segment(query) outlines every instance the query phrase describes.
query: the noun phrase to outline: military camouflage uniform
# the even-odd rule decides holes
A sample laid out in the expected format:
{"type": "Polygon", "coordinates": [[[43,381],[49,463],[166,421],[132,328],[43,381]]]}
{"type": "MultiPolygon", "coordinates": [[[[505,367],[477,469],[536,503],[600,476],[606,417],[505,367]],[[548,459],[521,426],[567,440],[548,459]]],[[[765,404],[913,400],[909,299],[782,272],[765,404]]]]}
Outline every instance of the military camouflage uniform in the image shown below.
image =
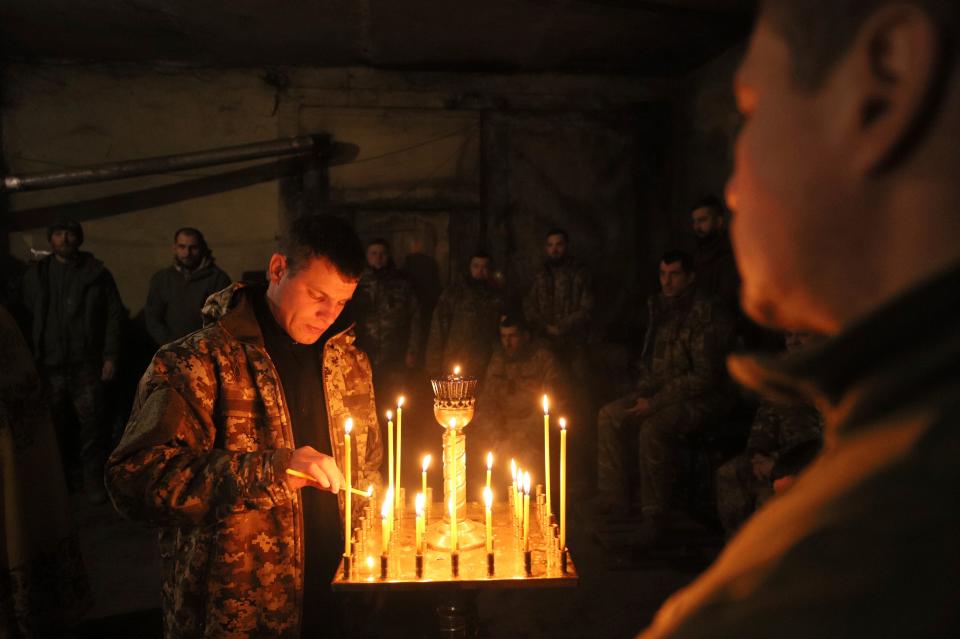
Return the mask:
{"type": "Polygon", "coordinates": [[[442,293],[434,311],[427,347],[426,368],[431,374],[450,371],[455,365],[460,365],[466,374],[482,378],[497,339],[499,320],[502,312],[503,304],[499,291],[487,282],[470,280],[449,285],[442,293]]]}
{"type": "Polygon", "coordinates": [[[765,401],[758,409],[752,424],[745,453],[726,462],[717,470],[716,483],[718,514],[727,533],[732,535],[756,508],[773,494],[771,478],[759,479],[754,475],[751,460],[755,454],[762,454],[776,461],[780,455],[804,443],[822,440],[822,421],[819,413],[809,403],[797,402],[790,404],[765,401]]]}
{"type": "MultiPolygon", "coordinates": [[[[107,483],[116,508],[127,517],[159,524],[165,637],[299,637],[304,554],[301,500],[285,483],[285,470],[295,447],[287,406],[275,367],[268,357],[253,308],[250,288],[237,284],[211,297],[203,311],[206,320],[216,322],[160,349],[141,381],[134,408],[123,439],[108,461],[107,483]]],[[[352,442],[354,485],[380,487],[381,444],[373,400],[370,366],[366,356],[354,346],[350,329],[330,338],[323,350],[324,386],[330,424],[341,424],[348,415],[354,419],[352,442]]],[[[344,468],[343,429],[330,427],[332,449],[339,468],[344,468]]]]}
{"type": "Polygon", "coordinates": [[[394,267],[389,266],[376,272],[368,267],[362,277],[351,302],[352,312],[356,320],[357,346],[364,350],[370,359],[375,375],[382,369],[403,368],[406,357],[419,357],[422,342],[421,307],[412,282],[394,267]]]}
{"type": "Polygon", "coordinates": [[[541,341],[527,343],[514,359],[509,359],[501,347],[495,351],[488,365],[480,392],[475,426],[470,429],[477,437],[478,449],[484,451],[490,450],[500,459],[514,457],[524,464],[542,466],[544,460],[522,456],[543,449],[543,421],[540,399],[545,392],[554,400],[553,414],[563,414],[565,409],[557,400],[569,396],[562,369],[553,353],[541,341]]]}
{"type": "Polygon", "coordinates": [[[648,300],[649,322],[642,357],[640,378],[636,390],[629,395],[604,406],[598,415],[598,486],[601,498],[612,504],[627,503],[628,485],[625,462],[625,439],[631,439],[635,430],[639,429],[639,443],[642,508],[645,514],[662,515],[670,505],[675,478],[675,458],[677,449],[726,412],[731,402],[723,361],[733,342],[734,334],[732,318],[718,302],[702,297],[691,289],[675,299],[657,295],[648,300]],[[643,417],[632,417],[625,412],[641,397],[649,400],[651,412],[643,417]]]}

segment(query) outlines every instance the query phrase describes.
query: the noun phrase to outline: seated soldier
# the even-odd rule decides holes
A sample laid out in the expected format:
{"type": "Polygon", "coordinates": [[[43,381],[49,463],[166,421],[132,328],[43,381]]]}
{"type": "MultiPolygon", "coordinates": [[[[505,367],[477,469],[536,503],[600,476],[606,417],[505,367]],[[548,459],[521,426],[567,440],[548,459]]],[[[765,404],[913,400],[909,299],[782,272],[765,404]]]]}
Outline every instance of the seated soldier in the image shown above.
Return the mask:
{"type": "MultiPolygon", "coordinates": [[[[540,399],[544,393],[559,400],[567,396],[563,372],[553,352],[541,341],[531,339],[531,333],[522,315],[518,313],[511,313],[501,317],[499,324],[500,342],[489,363],[480,391],[474,435],[483,452],[492,451],[497,459],[515,458],[522,464],[543,469],[543,416],[540,399]]],[[[564,407],[557,403],[552,411],[559,416],[564,407]]]]}
{"type": "Polygon", "coordinates": [[[609,514],[625,514],[630,509],[629,486],[625,452],[633,447],[629,442],[639,439],[641,509],[644,519],[636,540],[643,546],[655,544],[662,535],[676,480],[676,457],[679,449],[722,417],[732,403],[732,394],[727,387],[724,362],[734,338],[733,319],[725,308],[711,298],[704,297],[694,289],[693,258],[681,251],[670,251],[663,255],[659,265],[661,292],[648,299],[649,321],[641,357],[639,382],[633,392],[604,406],[598,414],[598,495],[603,509],[609,514]]]}
{"type": "MultiPolygon", "coordinates": [[[[816,409],[807,402],[779,403],[764,401],[758,409],[752,424],[745,452],[722,465],[716,473],[716,488],[718,513],[726,534],[731,537],[754,511],[774,494],[774,482],[778,474],[784,477],[796,475],[805,464],[796,462],[808,459],[807,450],[818,449],[822,439],[822,420],[816,409]],[[775,472],[775,466],[781,467],[779,472],[775,472]]],[[[810,338],[809,333],[788,333],[786,337],[787,352],[794,352],[803,348],[810,338]]]]}

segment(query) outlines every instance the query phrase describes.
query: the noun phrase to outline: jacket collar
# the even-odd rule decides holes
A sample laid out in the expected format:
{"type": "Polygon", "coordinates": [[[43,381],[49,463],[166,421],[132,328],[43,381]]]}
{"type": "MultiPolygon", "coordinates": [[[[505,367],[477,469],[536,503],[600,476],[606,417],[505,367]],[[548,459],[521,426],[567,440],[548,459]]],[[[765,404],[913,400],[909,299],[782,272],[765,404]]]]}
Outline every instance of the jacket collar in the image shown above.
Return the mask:
{"type": "Polygon", "coordinates": [[[956,362],[960,360],[960,333],[957,329],[960,312],[960,264],[904,293],[832,338],[788,356],[754,355],[732,355],[727,362],[731,374],[743,384],[767,395],[787,399],[803,398],[815,401],[822,410],[837,412],[842,403],[846,421],[866,417],[864,405],[874,404],[871,414],[884,405],[896,404],[915,396],[946,375],[956,375],[956,362]]]}

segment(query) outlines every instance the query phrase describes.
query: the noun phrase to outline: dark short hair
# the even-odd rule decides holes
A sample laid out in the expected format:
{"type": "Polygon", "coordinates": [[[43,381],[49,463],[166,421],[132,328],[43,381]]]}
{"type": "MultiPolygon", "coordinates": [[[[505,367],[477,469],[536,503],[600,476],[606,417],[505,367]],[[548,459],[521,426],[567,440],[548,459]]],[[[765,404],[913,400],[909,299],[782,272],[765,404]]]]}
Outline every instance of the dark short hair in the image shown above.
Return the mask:
{"type": "Polygon", "coordinates": [[[566,230],[562,228],[558,227],[554,227],[549,229],[545,235],[546,238],[549,238],[550,236],[559,235],[563,237],[565,242],[569,242],[569,236],[566,230]]]}
{"type": "Polygon", "coordinates": [[[489,253],[485,251],[480,249],[476,249],[470,254],[470,258],[471,262],[474,258],[485,259],[492,263],[492,258],[489,253]]]}
{"type": "Polygon", "coordinates": [[[695,270],[693,257],[685,251],[678,249],[673,249],[665,252],[660,258],[660,262],[668,265],[680,262],[685,273],[691,273],[695,270]]]}
{"type": "Polygon", "coordinates": [[[66,231],[74,233],[78,239],[78,245],[82,245],[84,240],[84,232],[80,223],[75,220],[68,218],[59,218],[52,223],[47,229],[47,233],[48,243],[52,238],[53,233],[57,231],[66,231]]]}
{"type": "Polygon", "coordinates": [[[715,195],[707,195],[696,202],[696,203],[690,212],[695,211],[701,208],[706,208],[712,211],[715,216],[723,216],[726,210],[723,201],[715,195]]]}
{"type": "Polygon", "coordinates": [[[201,231],[193,227],[181,227],[175,231],[175,232],[173,237],[175,244],[179,235],[183,234],[197,238],[204,253],[208,252],[209,249],[204,236],[201,231]]]}
{"type": "MultiPolygon", "coordinates": [[[[761,8],[763,18],[786,40],[791,53],[794,79],[799,86],[811,90],[820,87],[836,64],[849,48],[861,27],[872,14],[883,5],[892,4],[892,0],[763,0],[761,8]]],[[[945,41],[945,50],[955,47],[960,36],[960,3],[955,0],[911,0],[910,4],[918,7],[929,14],[934,24],[940,29],[945,41]]]]}
{"type": "Polygon", "coordinates": [[[364,270],[365,258],[362,243],[351,225],[343,219],[330,215],[305,215],[294,220],[287,228],[280,241],[279,252],[285,256],[290,274],[294,275],[305,266],[309,259],[322,257],[330,261],[343,276],[353,279],[358,279],[364,270]]]}
{"type": "Polygon", "coordinates": [[[391,245],[386,239],[381,237],[377,237],[372,239],[367,242],[366,247],[368,249],[372,246],[379,245],[384,247],[387,251],[391,251],[391,245]]]}
{"type": "Polygon", "coordinates": [[[499,324],[499,328],[508,328],[517,327],[522,332],[529,332],[529,326],[522,312],[515,311],[509,311],[500,317],[499,324]]]}

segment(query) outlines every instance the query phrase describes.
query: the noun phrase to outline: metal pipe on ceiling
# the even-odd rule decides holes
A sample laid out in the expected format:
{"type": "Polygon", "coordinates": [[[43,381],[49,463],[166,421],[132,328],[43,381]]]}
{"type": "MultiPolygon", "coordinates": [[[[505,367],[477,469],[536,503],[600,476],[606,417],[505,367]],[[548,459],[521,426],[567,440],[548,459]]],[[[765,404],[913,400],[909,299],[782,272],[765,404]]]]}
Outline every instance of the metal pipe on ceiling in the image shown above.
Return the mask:
{"type": "Polygon", "coordinates": [[[329,137],[322,135],[303,135],[293,137],[188,153],[110,163],[55,171],[20,175],[8,175],[3,178],[2,188],[9,192],[31,191],[180,171],[273,157],[319,154],[325,150],[329,143],[329,137]]]}

